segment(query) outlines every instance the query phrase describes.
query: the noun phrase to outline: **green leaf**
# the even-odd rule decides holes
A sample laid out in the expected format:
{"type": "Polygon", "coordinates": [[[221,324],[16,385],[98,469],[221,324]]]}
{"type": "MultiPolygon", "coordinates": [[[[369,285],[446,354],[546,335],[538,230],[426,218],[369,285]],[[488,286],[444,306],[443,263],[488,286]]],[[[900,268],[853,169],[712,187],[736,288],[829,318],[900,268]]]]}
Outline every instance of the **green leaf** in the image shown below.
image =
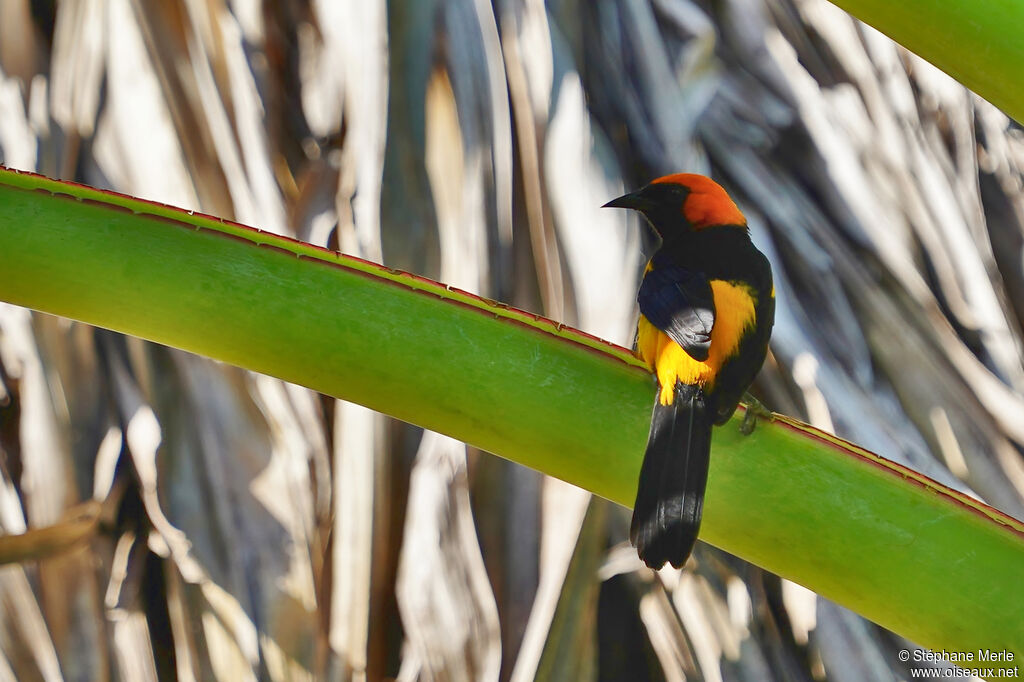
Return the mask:
{"type": "MultiPolygon", "coordinates": [[[[449,435],[627,505],[633,500],[654,391],[651,377],[630,352],[545,319],[467,294],[428,280],[209,217],[31,175],[0,170],[0,299],[163,343],[285,379],[449,435]]],[[[1024,580],[1024,524],[910,470],[798,422],[780,416],[744,438],[734,422],[716,430],[702,538],[850,608],[923,646],[950,651],[1005,650],[1024,658],[1024,580]]]]}
{"type": "Polygon", "coordinates": [[[1003,110],[1019,122],[1024,121],[1024,91],[1020,86],[1021,66],[1024,62],[1024,3],[1008,0],[908,0],[900,3],[887,0],[831,0],[837,5],[885,34],[938,67],[1003,110]]]}

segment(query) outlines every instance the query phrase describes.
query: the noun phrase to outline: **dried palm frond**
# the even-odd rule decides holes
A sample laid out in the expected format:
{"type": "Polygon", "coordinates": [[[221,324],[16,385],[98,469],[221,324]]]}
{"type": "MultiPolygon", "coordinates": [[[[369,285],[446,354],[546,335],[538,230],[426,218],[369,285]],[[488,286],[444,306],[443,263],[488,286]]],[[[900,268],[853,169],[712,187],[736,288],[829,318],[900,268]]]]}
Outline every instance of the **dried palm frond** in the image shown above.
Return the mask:
{"type": "MultiPolygon", "coordinates": [[[[1024,317],[1023,137],[1017,124],[943,74],[822,0],[544,2],[540,0],[365,3],[219,1],[29,3],[0,4],[0,162],[211,213],[403,268],[564,321],[629,346],[644,245],[641,230],[597,206],[659,174],[684,169],[713,174],[738,199],[775,271],[779,310],[770,356],[757,388],[774,409],[808,420],[1019,516],[1024,516],[1024,317]]],[[[626,545],[627,512],[576,489],[361,408],[171,349],[0,304],[0,554],[18,562],[0,568],[0,676],[11,678],[375,679],[887,679],[903,674],[892,652],[908,644],[836,605],[707,545],[685,571],[647,572],[626,545]]]]}

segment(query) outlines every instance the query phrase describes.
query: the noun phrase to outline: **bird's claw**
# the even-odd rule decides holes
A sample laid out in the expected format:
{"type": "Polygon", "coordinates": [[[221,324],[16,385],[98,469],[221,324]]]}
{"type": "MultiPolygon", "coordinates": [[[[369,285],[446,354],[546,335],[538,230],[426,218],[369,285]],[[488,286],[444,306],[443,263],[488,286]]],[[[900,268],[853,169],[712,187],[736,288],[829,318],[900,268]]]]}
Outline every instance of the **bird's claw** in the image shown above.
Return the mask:
{"type": "Polygon", "coordinates": [[[774,413],[758,400],[749,393],[745,393],[743,399],[745,407],[744,415],[739,428],[740,432],[745,436],[749,436],[754,431],[758,417],[771,421],[774,417],[774,413]]]}

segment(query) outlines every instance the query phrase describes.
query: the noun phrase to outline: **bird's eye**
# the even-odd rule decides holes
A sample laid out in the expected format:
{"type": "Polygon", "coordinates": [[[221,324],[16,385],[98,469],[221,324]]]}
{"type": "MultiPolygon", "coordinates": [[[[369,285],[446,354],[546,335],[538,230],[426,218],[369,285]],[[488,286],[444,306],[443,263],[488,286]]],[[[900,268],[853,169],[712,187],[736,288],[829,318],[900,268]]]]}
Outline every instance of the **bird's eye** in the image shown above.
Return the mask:
{"type": "Polygon", "coordinates": [[[690,189],[681,185],[670,185],[670,190],[669,194],[672,198],[673,202],[681,206],[685,201],[690,192],[690,189]]]}

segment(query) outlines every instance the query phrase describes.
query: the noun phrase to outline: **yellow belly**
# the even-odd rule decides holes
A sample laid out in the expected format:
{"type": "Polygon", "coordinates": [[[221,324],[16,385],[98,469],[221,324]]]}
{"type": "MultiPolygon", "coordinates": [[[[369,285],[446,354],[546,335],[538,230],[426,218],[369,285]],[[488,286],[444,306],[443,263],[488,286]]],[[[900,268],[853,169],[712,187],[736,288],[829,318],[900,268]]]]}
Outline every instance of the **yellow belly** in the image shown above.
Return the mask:
{"type": "Polygon", "coordinates": [[[712,328],[708,358],[699,362],[641,315],[638,324],[637,349],[641,358],[656,375],[660,386],[659,400],[664,406],[673,403],[675,382],[700,385],[706,389],[711,388],[719,371],[726,360],[736,353],[743,333],[755,323],[755,298],[751,289],[742,283],[720,280],[710,280],[715,308],[715,321],[712,328]]]}

